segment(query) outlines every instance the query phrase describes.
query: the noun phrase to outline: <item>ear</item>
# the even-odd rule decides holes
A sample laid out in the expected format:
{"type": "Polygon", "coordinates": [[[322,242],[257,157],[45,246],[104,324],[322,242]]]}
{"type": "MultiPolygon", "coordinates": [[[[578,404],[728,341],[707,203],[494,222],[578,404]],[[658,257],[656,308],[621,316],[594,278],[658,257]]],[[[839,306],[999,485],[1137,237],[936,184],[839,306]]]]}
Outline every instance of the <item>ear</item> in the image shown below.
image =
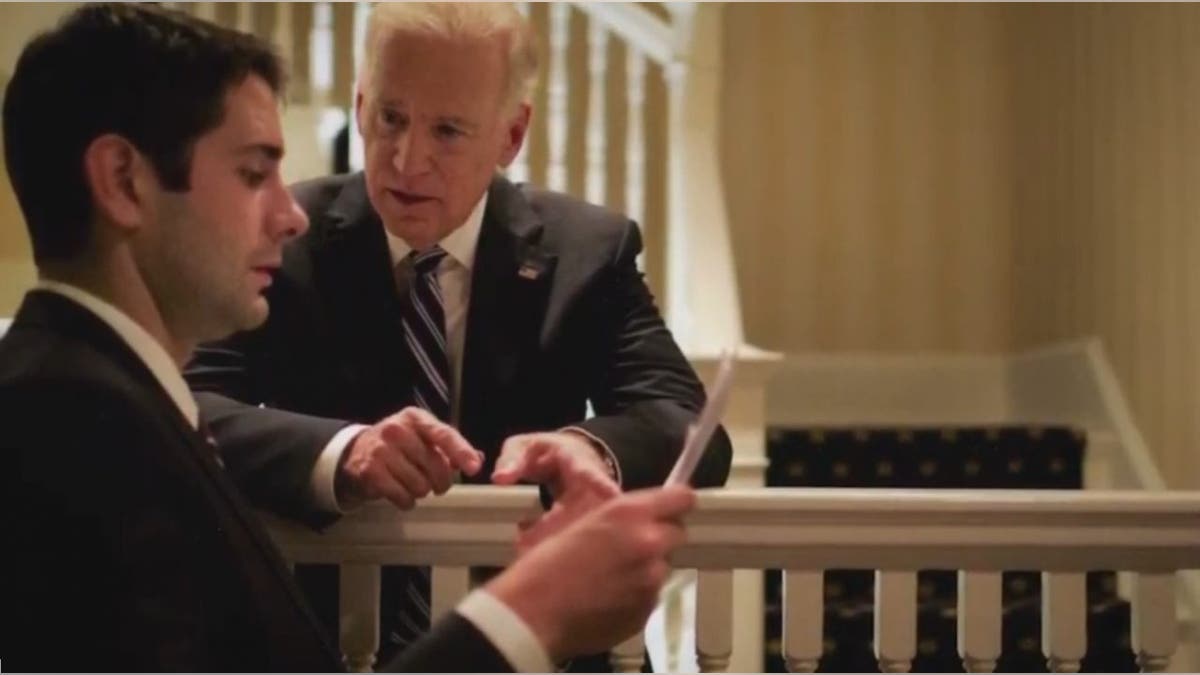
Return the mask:
{"type": "Polygon", "coordinates": [[[531,105],[523,101],[518,106],[515,112],[506,120],[499,163],[502,168],[507,168],[519,153],[527,134],[531,118],[531,105]]]}
{"type": "Polygon", "coordinates": [[[354,114],[359,134],[365,136],[365,121],[363,117],[364,109],[364,98],[361,86],[356,87],[354,105],[354,114]]]}
{"type": "Polygon", "coordinates": [[[83,159],[85,176],[97,214],[106,221],[122,229],[136,229],[144,224],[148,217],[150,189],[157,184],[157,178],[148,162],[126,138],[115,134],[106,134],[93,140],[85,151],[83,159]]]}

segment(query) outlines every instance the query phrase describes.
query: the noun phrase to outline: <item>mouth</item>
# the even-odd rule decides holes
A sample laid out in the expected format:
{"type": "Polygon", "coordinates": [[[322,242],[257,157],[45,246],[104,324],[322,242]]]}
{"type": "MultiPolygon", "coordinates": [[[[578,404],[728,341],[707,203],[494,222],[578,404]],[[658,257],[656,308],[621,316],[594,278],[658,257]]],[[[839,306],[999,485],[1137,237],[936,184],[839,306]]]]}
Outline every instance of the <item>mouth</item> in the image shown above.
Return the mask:
{"type": "Polygon", "coordinates": [[[388,189],[388,193],[401,204],[405,206],[414,206],[435,201],[435,197],[398,190],[388,189]]]}
{"type": "Polygon", "coordinates": [[[264,288],[270,286],[274,275],[279,269],[279,264],[269,264],[265,265],[258,265],[250,268],[255,278],[264,288]]]}

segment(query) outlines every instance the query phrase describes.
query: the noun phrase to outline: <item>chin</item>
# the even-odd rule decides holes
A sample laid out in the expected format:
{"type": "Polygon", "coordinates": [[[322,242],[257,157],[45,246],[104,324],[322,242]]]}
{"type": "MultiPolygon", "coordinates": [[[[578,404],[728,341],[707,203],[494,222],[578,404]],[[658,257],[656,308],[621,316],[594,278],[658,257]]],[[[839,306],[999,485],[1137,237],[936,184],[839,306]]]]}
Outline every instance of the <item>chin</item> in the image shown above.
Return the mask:
{"type": "Polygon", "coordinates": [[[255,299],[241,306],[232,316],[232,329],[229,333],[251,330],[258,328],[264,324],[269,314],[269,306],[266,298],[258,295],[255,299]]]}
{"type": "Polygon", "coordinates": [[[386,229],[392,234],[408,242],[417,241],[423,241],[429,239],[438,239],[438,233],[439,229],[436,223],[424,218],[409,217],[392,217],[385,224],[386,229]]]}

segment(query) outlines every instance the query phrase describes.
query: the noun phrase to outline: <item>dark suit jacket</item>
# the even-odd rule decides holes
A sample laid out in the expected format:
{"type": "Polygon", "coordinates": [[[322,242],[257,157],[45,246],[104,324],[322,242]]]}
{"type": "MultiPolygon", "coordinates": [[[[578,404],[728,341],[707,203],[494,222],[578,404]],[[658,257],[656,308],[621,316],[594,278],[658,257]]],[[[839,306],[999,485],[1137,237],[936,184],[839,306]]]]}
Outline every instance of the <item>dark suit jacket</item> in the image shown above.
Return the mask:
{"type": "MultiPolygon", "coordinates": [[[[35,291],[27,296],[8,334],[0,342],[0,447],[4,460],[5,571],[3,575],[3,660],[13,670],[333,671],[343,668],[338,655],[308,609],[281,558],[236,487],[215,460],[212,448],[193,430],[142,361],[105,323],[72,301],[52,293],[35,291]]],[[[471,624],[453,614],[391,667],[419,671],[505,670],[510,667],[471,624]]]]}
{"type": "MultiPolygon", "coordinates": [[[[492,183],[474,263],[465,341],[459,427],[465,437],[489,457],[478,479],[487,480],[500,445],[511,434],[579,425],[607,443],[618,457],[627,490],[662,482],[683,444],[686,428],[705,401],[702,386],[665,326],[634,262],[642,246],[637,226],[621,216],[563,195],[516,186],[499,176],[492,183]],[[597,416],[582,422],[589,399],[597,416]]],[[[264,327],[201,350],[186,374],[222,447],[248,458],[273,447],[275,458],[315,455],[340,427],[351,421],[371,423],[411,403],[411,363],[400,326],[400,303],[383,226],[368,199],[362,173],[325,178],[297,185],[293,191],[310,218],[311,230],[285,248],[283,267],[269,290],[270,316],[264,327]]],[[[727,434],[719,429],[692,481],[699,486],[722,485],[727,478],[732,451],[727,434]]],[[[232,461],[235,475],[254,482],[255,467],[268,459],[232,461]]],[[[279,510],[297,506],[277,501],[266,506],[279,510]]]]}

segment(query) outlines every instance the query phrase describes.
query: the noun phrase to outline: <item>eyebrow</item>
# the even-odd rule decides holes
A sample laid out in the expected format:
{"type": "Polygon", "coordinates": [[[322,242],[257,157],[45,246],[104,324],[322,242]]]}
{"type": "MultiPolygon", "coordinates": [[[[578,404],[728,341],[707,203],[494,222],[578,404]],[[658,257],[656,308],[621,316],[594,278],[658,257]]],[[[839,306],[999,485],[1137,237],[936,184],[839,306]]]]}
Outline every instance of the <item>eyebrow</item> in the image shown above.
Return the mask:
{"type": "Polygon", "coordinates": [[[252,154],[258,154],[263,156],[272,161],[279,161],[283,156],[284,152],[282,147],[272,144],[263,143],[259,144],[249,144],[238,149],[237,153],[241,155],[252,154]]]}
{"type": "Polygon", "coordinates": [[[447,122],[457,126],[463,127],[469,130],[474,130],[478,128],[478,124],[470,120],[456,116],[439,116],[437,119],[441,122],[447,122]]]}
{"type": "MultiPolygon", "coordinates": [[[[435,120],[440,123],[449,123],[464,127],[472,131],[478,129],[479,124],[471,120],[455,115],[440,115],[434,115],[435,120]]],[[[406,107],[402,99],[394,99],[381,97],[376,101],[381,107],[395,109],[402,109],[406,107]]]]}

